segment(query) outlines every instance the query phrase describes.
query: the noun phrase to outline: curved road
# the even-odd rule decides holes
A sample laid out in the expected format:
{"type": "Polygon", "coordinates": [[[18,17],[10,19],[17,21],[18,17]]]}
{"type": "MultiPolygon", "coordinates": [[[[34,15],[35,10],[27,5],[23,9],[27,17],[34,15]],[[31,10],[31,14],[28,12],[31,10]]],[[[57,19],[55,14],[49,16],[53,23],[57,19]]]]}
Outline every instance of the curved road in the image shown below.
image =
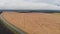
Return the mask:
{"type": "Polygon", "coordinates": [[[4,27],[4,23],[3,25],[1,20],[0,19],[0,34],[14,34],[11,30],[7,29],[5,25],[4,27]]]}

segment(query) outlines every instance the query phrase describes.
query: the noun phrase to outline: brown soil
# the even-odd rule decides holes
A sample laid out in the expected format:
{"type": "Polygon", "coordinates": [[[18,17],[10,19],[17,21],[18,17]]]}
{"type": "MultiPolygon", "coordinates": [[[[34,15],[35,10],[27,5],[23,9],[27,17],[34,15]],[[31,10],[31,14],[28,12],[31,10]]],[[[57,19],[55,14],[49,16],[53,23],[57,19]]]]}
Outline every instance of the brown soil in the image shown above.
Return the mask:
{"type": "Polygon", "coordinates": [[[41,13],[22,13],[10,12],[6,12],[2,13],[2,15],[4,18],[5,19],[10,23],[17,27],[18,28],[19,28],[28,33],[29,34],[60,34],[60,16],[55,15],[51,14],[41,13]]]}

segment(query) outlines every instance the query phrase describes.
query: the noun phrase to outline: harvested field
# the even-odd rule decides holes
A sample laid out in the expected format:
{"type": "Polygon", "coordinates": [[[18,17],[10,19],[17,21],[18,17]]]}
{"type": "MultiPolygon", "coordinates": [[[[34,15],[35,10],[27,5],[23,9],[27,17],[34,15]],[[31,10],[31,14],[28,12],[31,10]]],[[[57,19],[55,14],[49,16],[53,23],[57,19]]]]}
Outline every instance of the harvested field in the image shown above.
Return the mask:
{"type": "Polygon", "coordinates": [[[60,16],[59,16],[52,14],[40,13],[22,13],[10,12],[3,12],[2,15],[3,18],[10,23],[20,29],[26,32],[28,33],[26,34],[60,34],[60,16]]]}

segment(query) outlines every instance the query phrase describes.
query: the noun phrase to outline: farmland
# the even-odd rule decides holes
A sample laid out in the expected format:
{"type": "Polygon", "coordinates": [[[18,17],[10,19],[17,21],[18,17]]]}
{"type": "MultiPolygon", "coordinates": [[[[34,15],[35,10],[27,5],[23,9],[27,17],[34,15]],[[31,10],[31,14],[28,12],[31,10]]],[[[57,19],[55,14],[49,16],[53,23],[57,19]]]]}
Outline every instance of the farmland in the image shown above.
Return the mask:
{"type": "Polygon", "coordinates": [[[29,34],[60,34],[60,16],[57,16],[57,14],[53,14],[45,13],[22,13],[10,12],[3,12],[1,16],[7,21],[9,21],[7,22],[22,30],[28,33],[29,34]]]}

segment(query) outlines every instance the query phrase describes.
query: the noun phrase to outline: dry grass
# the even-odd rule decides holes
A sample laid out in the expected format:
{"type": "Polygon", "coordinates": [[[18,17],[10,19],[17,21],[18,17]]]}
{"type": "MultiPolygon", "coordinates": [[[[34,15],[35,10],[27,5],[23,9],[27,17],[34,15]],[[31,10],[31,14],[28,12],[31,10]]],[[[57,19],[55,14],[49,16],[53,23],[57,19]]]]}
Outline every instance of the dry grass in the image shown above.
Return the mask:
{"type": "Polygon", "coordinates": [[[10,23],[17,27],[18,28],[19,28],[28,33],[29,34],[60,34],[60,16],[55,15],[51,14],[39,13],[22,13],[10,12],[6,12],[2,13],[2,15],[4,18],[5,19],[10,23]]]}

